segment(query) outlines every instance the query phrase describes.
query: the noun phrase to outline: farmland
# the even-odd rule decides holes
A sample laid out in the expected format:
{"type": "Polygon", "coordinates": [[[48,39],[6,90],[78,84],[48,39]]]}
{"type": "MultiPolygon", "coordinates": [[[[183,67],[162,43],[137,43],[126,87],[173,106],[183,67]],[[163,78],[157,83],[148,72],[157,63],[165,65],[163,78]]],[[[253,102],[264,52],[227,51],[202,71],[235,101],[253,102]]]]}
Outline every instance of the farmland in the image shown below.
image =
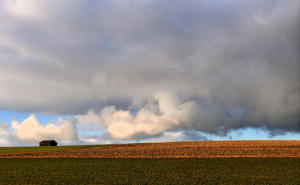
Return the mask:
{"type": "Polygon", "coordinates": [[[287,184],[291,185],[300,183],[300,158],[209,158],[207,159],[0,159],[0,184],[12,184],[16,185],[21,184],[124,184],[191,184],[283,184],[287,184]]]}
{"type": "Polygon", "coordinates": [[[0,184],[11,184],[15,185],[22,184],[124,184],[218,184],[300,184],[300,140],[294,141],[212,141],[188,142],[144,143],[104,145],[70,146],[48,147],[4,147],[0,148],[0,184]]]}
{"type": "Polygon", "coordinates": [[[63,147],[37,147],[22,153],[23,148],[6,149],[7,153],[2,149],[0,149],[0,158],[222,158],[245,157],[300,157],[300,140],[294,141],[210,141],[188,142],[145,143],[106,145],[77,146],[63,147]]]}

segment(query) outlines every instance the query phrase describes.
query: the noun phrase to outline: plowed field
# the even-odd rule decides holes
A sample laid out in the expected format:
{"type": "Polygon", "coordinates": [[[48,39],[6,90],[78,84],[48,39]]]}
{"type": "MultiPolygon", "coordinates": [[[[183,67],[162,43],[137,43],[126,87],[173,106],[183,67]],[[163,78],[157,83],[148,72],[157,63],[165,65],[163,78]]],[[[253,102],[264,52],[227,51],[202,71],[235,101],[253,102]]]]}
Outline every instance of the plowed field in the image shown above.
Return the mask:
{"type": "Polygon", "coordinates": [[[141,143],[127,144],[105,145],[101,145],[87,148],[71,149],[52,151],[44,151],[20,153],[0,154],[0,158],[220,158],[243,157],[300,157],[300,140],[288,140],[283,141],[210,141],[188,142],[178,142],[156,143],[141,143]]]}

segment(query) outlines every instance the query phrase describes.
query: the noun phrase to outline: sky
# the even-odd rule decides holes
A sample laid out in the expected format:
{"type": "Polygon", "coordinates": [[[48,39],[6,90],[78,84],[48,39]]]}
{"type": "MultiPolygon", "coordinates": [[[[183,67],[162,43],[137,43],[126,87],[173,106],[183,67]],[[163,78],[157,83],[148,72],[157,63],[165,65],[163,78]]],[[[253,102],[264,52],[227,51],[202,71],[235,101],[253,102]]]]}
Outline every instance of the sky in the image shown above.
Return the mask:
{"type": "Polygon", "coordinates": [[[36,146],[40,140],[55,139],[60,145],[79,144],[93,144],[205,140],[300,139],[300,1],[290,0],[171,0],[103,0],[99,1],[73,0],[19,0],[0,0],[0,146],[36,146]]]}

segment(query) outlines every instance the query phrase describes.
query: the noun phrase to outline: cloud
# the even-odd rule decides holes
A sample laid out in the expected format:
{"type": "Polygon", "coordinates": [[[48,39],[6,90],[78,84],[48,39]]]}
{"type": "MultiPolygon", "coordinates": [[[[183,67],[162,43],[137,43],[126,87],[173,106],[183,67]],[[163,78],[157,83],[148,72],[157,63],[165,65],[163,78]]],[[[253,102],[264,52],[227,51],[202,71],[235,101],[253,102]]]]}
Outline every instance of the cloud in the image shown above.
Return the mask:
{"type": "Polygon", "coordinates": [[[170,132],[165,132],[162,134],[156,137],[152,137],[148,139],[141,141],[144,142],[166,142],[183,141],[192,141],[194,140],[198,141],[202,140],[207,140],[207,138],[196,132],[192,131],[174,131],[170,132]]]}
{"type": "Polygon", "coordinates": [[[220,135],[226,134],[229,130],[250,127],[265,127],[270,130],[278,130],[294,132],[300,132],[299,114],[300,110],[300,59],[299,53],[300,47],[299,2],[292,0],[276,0],[271,3],[267,0],[238,1],[217,0],[163,1],[165,0],[135,1],[106,0],[97,2],[77,1],[61,1],[57,0],[45,1],[31,0],[25,3],[18,1],[0,0],[0,109],[60,115],[64,114],[78,116],[79,122],[102,126],[111,137],[121,139],[132,138],[157,137],[166,132],[174,132],[178,129],[192,129],[220,135]],[[90,110],[94,111],[85,116],[83,115],[90,110]],[[167,95],[157,95],[160,91],[167,95]]]}
{"type": "Polygon", "coordinates": [[[9,145],[9,138],[8,138],[9,136],[8,125],[3,123],[0,123],[0,146],[5,146],[9,145]]]}
{"type": "Polygon", "coordinates": [[[180,103],[174,96],[172,97],[165,93],[159,93],[154,96],[154,100],[158,104],[148,104],[143,108],[139,109],[134,116],[130,111],[119,110],[115,110],[115,107],[108,107],[104,108],[101,112],[101,117],[103,120],[102,124],[106,127],[107,131],[113,138],[118,139],[132,139],[141,136],[154,136],[160,134],[166,131],[174,130],[180,128],[187,128],[196,121],[196,113],[200,112],[199,107],[192,101],[184,103],[180,103]],[[156,106],[156,109],[153,109],[156,106]]]}
{"type": "MultiPolygon", "coordinates": [[[[160,137],[166,132],[175,132],[179,130],[183,130],[183,133],[189,133],[193,136],[192,132],[185,132],[190,130],[197,131],[224,136],[233,129],[237,129],[250,127],[255,128],[263,128],[271,130],[274,133],[284,133],[288,128],[291,131],[297,131],[298,127],[297,122],[299,120],[294,120],[294,123],[290,129],[284,120],[274,120],[274,115],[263,114],[258,110],[254,109],[246,110],[237,108],[233,106],[224,109],[224,105],[220,104],[213,105],[209,100],[196,100],[183,101],[176,95],[164,92],[160,92],[155,94],[152,99],[147,102],[143,107],[140,107],[136,110],[118,110],[113,106],[104,107],[99,113],[97,113],[91,109],[87,114],[77,116],[80,125],[85,125],[86,123],[98,125],[101,128],[105,129],[112,139],[135,140],[139,140],[154,137],[160,137]]],[[[295,111],[295,117],[298,115],[295,111]]],[[[287,115],[286,120],[290,117],[287,115]]],[[[293,119],[289,122],[292,123],[293,119]]]]}
{"type": "Polygon", "coordinates": [[[26,2],[19,0],[15,0],[17,1],[1,1],[2,8],[5,10],[7,14],[13,17],[24,19],[29,19],[36,18],[40,16],[44,13],[43,8],[42,10],[40,5],[39,7],[38,1],[34,0],[30,0],[25,3],[26,2]]]}
{"type": "Polygon", "coordinates": [[[70,142],[78,140],[77,133],[77,131],[74,119],[66,120],[61,120],[59,124],[50,123],[43,125],[39,122],[35,116],[36,115],[31,115],[21,123],[14,121],[12,123],[13,136],[17,139],[22,142],[33,143],[37,143],[42,140],[46,140],[53,139],[60,141],[64,143],[70,142]]]}

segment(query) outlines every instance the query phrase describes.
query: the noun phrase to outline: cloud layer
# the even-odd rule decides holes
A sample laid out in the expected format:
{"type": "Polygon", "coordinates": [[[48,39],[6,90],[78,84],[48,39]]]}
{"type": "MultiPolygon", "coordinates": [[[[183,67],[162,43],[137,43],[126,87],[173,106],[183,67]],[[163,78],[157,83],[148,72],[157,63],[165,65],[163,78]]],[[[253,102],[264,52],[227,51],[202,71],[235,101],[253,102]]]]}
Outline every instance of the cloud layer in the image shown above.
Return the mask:
{"type": "MultiPolygon", "coordinates": [[[[157,0],[137,1],[105,0],[97,2],[51,0],[47,1],[29,0],[25,3],[21,0],[0,0],[0,109],[61,115],[63,114],[74,115],[81,125],[90,122],[106,130],[109,137],[116,139],[135,139],[161,136],[166,132],[175,132],[179,130],[193,130],[222,135],[233,129],[252,127],[264,127],[272,131],[283,131],[300,132],[300,127],[300,69],[300,20],[300,2],[292,0],[254,0],[250,1],[222,0],[205,0],[173,1],[157,0]]],[[[34,121],[34,136],[27,136],[22,132],[25,122],[12,124],[20,132],[15,134],[16,138],[40,139],[41,135],[58,137],[62,127],[49,127],[49,133],[48,128],[34,121]]],[[[4,134],[4,126],[0,126],[0,133],[4,134]]],[[[0,136],[0,143],[5,141],[0,136]]]]}

